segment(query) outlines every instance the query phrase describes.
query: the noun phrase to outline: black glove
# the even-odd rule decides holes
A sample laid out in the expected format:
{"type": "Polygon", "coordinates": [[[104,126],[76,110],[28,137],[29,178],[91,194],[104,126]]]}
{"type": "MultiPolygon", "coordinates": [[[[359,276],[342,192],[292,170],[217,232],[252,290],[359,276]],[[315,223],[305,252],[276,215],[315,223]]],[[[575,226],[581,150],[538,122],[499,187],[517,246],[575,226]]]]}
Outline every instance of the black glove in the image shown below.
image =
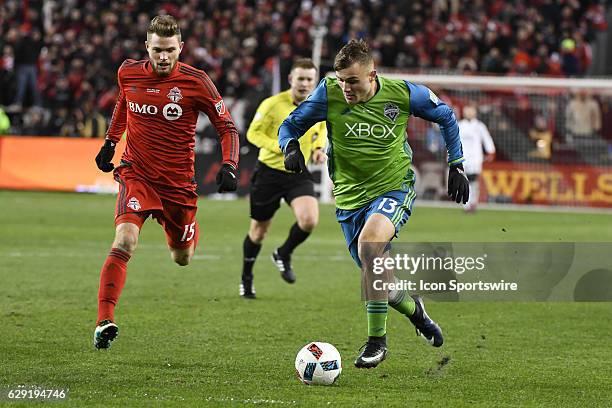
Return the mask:
{"type": "Polygon", "coordinates": [[[466,204],[469,198],[469,182],[467,177],[464,171],[463,165],[460,163],[455,165],[450,166],[449,170],[448,181],[448,195],[457,203],[461,203],[466,204]]]}
{"type": "Polygon", "coordinates": [[[115,153],[115,148],[116,144],[110,140],[106,139],[104,144],[97,155],[95,159],[98,168],[104,172],[110,172],[114,169],[114,165],[111,161],[115,153]]]}
{"type": "Polygon", "coordinates": [[[285,149],[284,156],[284,165],[287,170],[297,173],[300,173],[307,170],[304,157],[301,151],[299,142],[293,138],[287,145],[285,149]]]}
{"type": "Polygon", "coordinates": [[[237,187],[237,182],[236,169],[229,164],[225,163],[221,167],[216,176],[216,183],[218,187],[218,193],[236,191],[237,187]]]}

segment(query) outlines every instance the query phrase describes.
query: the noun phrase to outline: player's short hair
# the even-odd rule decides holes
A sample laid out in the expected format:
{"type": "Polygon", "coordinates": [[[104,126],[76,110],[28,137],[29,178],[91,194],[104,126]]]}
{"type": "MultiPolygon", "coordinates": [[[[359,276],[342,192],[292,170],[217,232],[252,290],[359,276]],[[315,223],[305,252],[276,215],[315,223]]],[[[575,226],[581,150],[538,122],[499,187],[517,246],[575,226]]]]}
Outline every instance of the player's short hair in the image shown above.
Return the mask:
{"type": "Polygon", "coordinates": [[[317,67],[314,63],[310,58],[298,58],[294,60],[290,71],[294,71],[293,70],[298,68],[307,69],[314,69],[318,71],[317,67]]]}
{"type": "Polygon", "coordinates": [[[361,65],[367,65],[373,63],[373,58],[371,54],[370,49],[366,42],[361,39],[357,40],[352,38],[338,53],[335,58],[333,67],[335,71],[337,71],[348,68],[357,62],[361,65]]]}
{"type": "Polygon", "coordinates": [[[172,37],[177,35],[180,43],[181,39],[181,32],[178,23],[174,17],[170,15],[158,15],[152,19],[148,27],[147,32],[147,38],[150,39],[151,34],[156,34],[161,37],[172,37]]]}

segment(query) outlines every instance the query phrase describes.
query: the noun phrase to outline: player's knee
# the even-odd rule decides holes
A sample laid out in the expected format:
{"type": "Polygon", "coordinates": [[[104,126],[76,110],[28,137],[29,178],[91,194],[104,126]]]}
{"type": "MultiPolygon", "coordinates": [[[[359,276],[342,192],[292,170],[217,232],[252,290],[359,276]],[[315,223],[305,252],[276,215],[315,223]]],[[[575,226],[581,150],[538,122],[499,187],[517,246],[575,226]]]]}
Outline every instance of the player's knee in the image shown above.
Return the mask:
{"type": "Polygon", "coordinates": [[[368,265],[373,263],[373,258],[374,260],[375,255],[370,245],[371,244],[366,243],[364,244],[360,244],[358,247],[358,254],[360,261],[361,259],[362,264],[368,265]]]}
{"type": "Polygon", "coordinates": [[[116,237],[113,243],[113,247],[121,249],[126,252],[132,254],[136,248],[138,243],[138,235],[134,234],[120,234],[116,236],[116,237]]]}
{"type": "Polygon", "coordinates": [[[318,223],[318,217],[313,214],[309,214],[299,218],[298,221],[298,225],[300,229],[307,232],[311,232],[315,228],[318,223]]]}
{"type": "Polygon", "coordinates": [[[373,265],[375,258],[380,257],[384,254],[386,244],[381,242],[375,242],[369,241],[360,237],[358,244],[358,255],[363,265],[373,265]]]}
{"type": "Polygon", "coordinates": [[[261,230],[257,230],[250,234],[249,234],[251,241],[256,244],[261,244],[265,238],[267,231],[261,230]]]}
{"type": "Polygon", "coordinates": [[[261,243],[265,238],[267,234],[268,230],[268,226],[266,225],[258,225],[252,227],[249,232],[249,237],[251,241],[257,244],[261,244],[261,243]]]}
{"type": "Polygon", "coordinates": [[[192,257],[191,254],[182,252],[180,253],[174,252],[172,253],[173,261],[180,266],[187,266],[190,262],[192,257]]]}

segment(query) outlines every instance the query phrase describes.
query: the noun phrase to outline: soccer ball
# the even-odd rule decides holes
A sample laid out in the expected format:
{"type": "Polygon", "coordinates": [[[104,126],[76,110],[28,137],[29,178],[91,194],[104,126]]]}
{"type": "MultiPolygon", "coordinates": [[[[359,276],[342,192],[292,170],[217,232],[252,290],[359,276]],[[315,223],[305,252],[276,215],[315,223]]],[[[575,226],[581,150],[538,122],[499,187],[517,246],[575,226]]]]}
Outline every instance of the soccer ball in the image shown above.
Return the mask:
{"type": "Polygon", "coordinates": [[[304,384],[311,385],[330,385],[334,383],[342,371],[341,358],[337,349],[332,344],[321,342],[311,342],[302,348],[296,356],[295,365],[297,376],[304,384]]]}

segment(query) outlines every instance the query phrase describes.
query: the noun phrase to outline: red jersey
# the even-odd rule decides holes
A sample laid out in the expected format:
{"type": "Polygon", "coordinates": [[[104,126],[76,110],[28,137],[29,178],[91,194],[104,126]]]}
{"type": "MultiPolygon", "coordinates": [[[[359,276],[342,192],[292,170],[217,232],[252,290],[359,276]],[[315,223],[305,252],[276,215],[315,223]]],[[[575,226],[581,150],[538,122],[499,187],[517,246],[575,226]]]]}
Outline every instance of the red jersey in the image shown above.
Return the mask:
{"type": "Polygon", "coordinates": [[[195,191],[194,176],[194,163],[195,129],[199,111],[204,112],[215,127],[219,136],[222,149],[223,163],[228,163],[237,168],[239,158],[239,135],[232,118],[216,88],[206,73],[178,61],[168,77],[159,76],[152,70],[151,63],[147,60],[136,61],[127,59],[118,70],[119,94],[106,138],[117,143],[127,127],[127,145],[121,160],[131,163],[135,173],[157,188],[169,191],[180,189],[195,191]]]}

